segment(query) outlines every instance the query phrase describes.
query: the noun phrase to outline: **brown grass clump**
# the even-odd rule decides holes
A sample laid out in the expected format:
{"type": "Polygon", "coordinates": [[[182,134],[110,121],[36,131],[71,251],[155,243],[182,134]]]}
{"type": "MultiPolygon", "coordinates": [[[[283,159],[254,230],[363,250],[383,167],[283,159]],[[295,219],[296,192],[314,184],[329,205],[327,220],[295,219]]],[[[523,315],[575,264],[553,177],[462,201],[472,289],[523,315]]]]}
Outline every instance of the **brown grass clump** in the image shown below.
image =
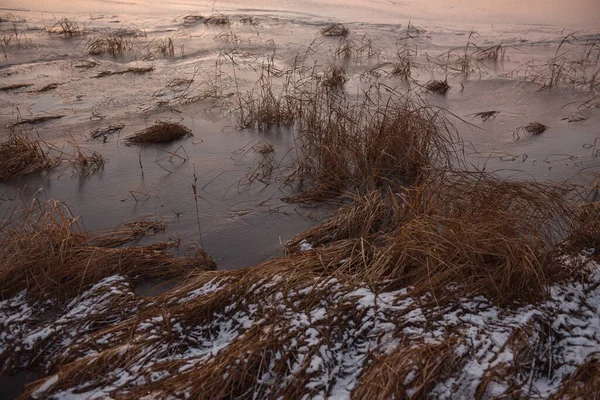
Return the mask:
{"type": "Polygon", "coordinates": [[[348,252],[331,257],[345,262],[322,263],[324,269],[347,273],[377,282],[386,281],[402,287],[411,284],[418,291],[434,293],[439,299],[443,298],[450,283],[455,283],[471,294],[480,293],[501,303],[539,299],[544,297],[546,285],[563,276],[557,268],[555,246],[571,226],[572,214],[568,203],[563,197],[571,188],[504,181],[487,174],[455,173],[423,174],[414,188],[379,190],[360,197],[353,203],[342,208],[322,224],[299,235],[287,244],[291,252],[297,251],[303,241],[323,247],[319,257],[329,259],[326,255],[344,241],[359,241],[348,252]]]}
{"type": "Polygon", "coordinates": [[[0,88],[0,91],[10,91],[28,87],[33,86],[33,84],[14,84],[10,85],[2,86],[0,88]]]}
{"type": "Polygon", "coordinates": [[[338,37],[344,37],[348,36],[349,32],[350,32],[348,28],[347,28],[342,24],[338,23],[334,23],[322,29],[321,28],[321,33],[323,36],[338,37]]]}
{"type": "Polygon", "coordinates": [[[532,122],[530,123],[520,127],[512,134],[518,138],[520,138],[519,134],[523,132],[528,133],[534,135],[539,135],[545,132],[549,127],[545,125],[538,122],[532,122]]]}
{"type": "Polygon", "coordinates": [[[70,143],[74,150],[73,154],[71,154],[67,160],[77,174],[82,177],[86,177],[99,171],[104,167],[105,161],[102,155],[96,151],[84,152],[79,145],[78,145],[73,141],[70,143]]]}
{"type": "Polygon", "coordinates": [[[103,128],[99,128],[92,131],[90,133],[91,138],[96,139],[102,137],[106,139],[107,135],[113,134],[122,130],[125,126],[125,125],[121,123],[116,123],[118,124],[108,126],[108,127],[103,128]]]}
{"type": "Polygon", "coordinates": [[[118,32],[117,32],[104,36],[93,38],[90,40],[87,46],[87,53],[90,55],[102,55],[106,54],[115,57],[122,55],[127,52],[130,52],[134,50],[134,45],[130,36],[118,32]]]}
{"type": "Polygon", "coordinates": [[[117,233],[108,241],[106,236],[101,237],[94,243],[95,239],[84,230],[78,219],[73,217],[65,206],[53,200],[42,202],[34,199],[28,206],[15,212],[0,224],[0,298],[8,298],[26,289],[30,297],[68,300],[103,278],[116,274],[127,276],[133,283],[150,279],[164,279],[188,274],[192,269],[207,267],[199,258],[180,258],[170,255],[165,252],[174,243],[158,243],[152,246],[115,248],[102,246],[122,243],[124,238],[137,237],[138,226],[132,226],[133,233],[117,233]]]}
{"type": "Polygon", "coordinates": [[[121,71],[103,71],[93,77],[95,78],[99,78],[117,75],[129,74],[130,73],[139,75],[147,73],[154,71],[155,68],[152,66],[148,67],[131,67],[121,71]]]}
{"type": "Polygon", "coordinates": [[[358,399],[396,399],[409,398],[413,399],[428,398],[436,385],[461,369],[464,364],[461,358],[455,352],[461,341],[452,337],[440,344],[417,343],[403,346],[393,353],[374,356],[372,362],[364,371],[361,377],[361,384],[352,392],[352,397],[358,399]]]}
{"type": "Polygon", "coordinates": [[[583,399],[596,400],[600,400],[600,360],[591,357],[590,359],[578,367],[577,371],[567,378],[558,392],[551,397],[552,400],[572,399],[583,400],[583,399]]]}
{"type": "Polygon", "coordinates": [[[442,95],[446,94],[450,87],[445,79],[444,81],[438,80],[432,80],[425,84],[425,89],[430,92],[435,93],[441,94],[442,95]]]}
{"type": "Polygon", "coordinates": [[[78,36],[83,34],[83,31],[75,21],[72,21],[65,17],[58,21],[51,27],[47,29],[47,33],[72,37],[73,36],[78,36]]]}
{"type": "Polygon", "coordinates": [[[330,65],[325,71],[322,82],[325,87],[332,89],[337,89],[342,88],[349,78],[346,75],[344,67],[339,65],[330,65]]]}
{"type": "Polygon", "coordinates": [[[173,57],[175,54],[175,49],[173,39],[169,37],[162,39],[154,39],[147,45],[142,49],[143,60],[153,60],[160,56],[165,57],[173,57]]]}
{"type": "Polygon", "coordinates": [[[174,123],[161,121],[157,121],[154,125],[134,134],[126,139],[126,143],[130,145],[133,144],[139,144],[164,143],[173,141],[187,137],[193,136],[190,129],[179,123],[174,123]]]}
{"type": "Polygon", "coordinates": [[[181,20],[184,25],[194,25],[199,22],[205,19],[202,15],[195,13],[188,15],[184,16],[181,20]]]}
{"type": "Polygon", "coordinates": [[[18,132],[12,132],[6,141],[0,143],[0,181],[6,181],[21,176],[32,174],[43,170],[52,168],[57,165],[57,161],[49,156],[49,152],[46,145],[43,141],[30,139],[26,134],[18,132]]]}
{"type": "Polygon", "coordinates": [[[229,16],[228,16],[224,14],[214,14],[210,16],[205,18],[204,21],[206,24],[219,25],[226,25],[230,23],[230,21],[229,16]]]}
{"type": "Polygon", "coordinates": [[[42,115],[40,116],[28,118],[20,118],[14,123],[11,125],[14,127],[22,125],[43,123],[44,122],[63,118],[65,116],[63,115],[42,115]]]}

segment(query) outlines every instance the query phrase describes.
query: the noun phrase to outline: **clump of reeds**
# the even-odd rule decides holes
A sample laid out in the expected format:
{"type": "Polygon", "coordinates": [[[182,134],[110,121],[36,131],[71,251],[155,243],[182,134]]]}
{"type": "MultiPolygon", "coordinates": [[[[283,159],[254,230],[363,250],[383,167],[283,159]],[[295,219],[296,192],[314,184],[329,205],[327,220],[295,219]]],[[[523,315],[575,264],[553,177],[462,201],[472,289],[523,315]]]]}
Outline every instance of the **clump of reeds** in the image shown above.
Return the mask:
{"type": "Polygon", "coordinates": [[[122,130],[125,126],[125,125],[121,123],[118,123],[114,125],[110,125],[107,127],[103,128],[99,128],[92,131],[90,133],[91,138],[96,139],[100,137],[102,137],[106,138],[108,135],[113,134],[122,130]]]}
{"type": "Polygon", "coordinates": [[[181,20],[184,25],[193,25],[204,20],[204,16],[201,15],[197,13],[192,13],[194,14],[189,14],[183,17],[181,20]]]}
{"type": "Polygon", "coordinates": [[[131,37],[120,32],[117,32],[90,39],[87,45],[87,53],[90,55],[102,55],[107,54],[115,57],[125,54],[123,53],[134,51],[134,46],[131,37]]]}
{"type": "Polygon", "coordinates": [[[102,71],[93,78],[100,78],[117,75],[130,74],[130,73],[139,75],[147,73],[154,71],[154,66],[147,67],[130,67],[124,70],[120,71],[102,71]]]}
{"type": "Polygon", "coordinates": [[[425,89],[430,92],[435,93],[437,93],[442,95],[446,94],[450,87],[447,81],[447,80],[442,81],[440,80],[431,80],[425,84],[425,89]]]}
{"type": "Polygon", "coordinates": [[[204,21],[206,24],[219,25],[226,25],[230,23],[230,21],[229,16],[228,16],[224,14],[214,14],[205,18],[204,21]]]}
{"type": "Polygon", "coordinates": [[[541,123],[535,121],[528,124],[524,125],[520,127],[514,132],[514,137],[515,135],[518,139],[520,137],[519,133],[528,133],[534,135],[540,135],[546,131],[549,127],[541,123]]]}
{"type": "Polygon", "coordinates": [[[424,173],[414,187],[407,189],[390,187],[365,194],[349,205],[340,209],[332,218],[300,235],[287,244],[292,252],[297,251],[302,241],[310,242],[316,250],[315,261],[322,258],[322,269],[346,273],[376,282],[396,282],[399,286],[412,285],[417,291],[432,292],[439,300],[448,294],[447,287],[452,282],[470,294],[481,293],[494,300],[506,304],[516,301],[535,300],[545,297],[546,284],[565,278],[564,271],[557,270],[555,246],[572,226],[572,212],[565,196],[572,188],[528,183],[503,181],[486,173],[424,173]],[[340,253],[343,243],[351,245],[340,253]]]}
{"type": "Polygon", "coordinates": [[[345,72],[345,68],[340,65],[330,65],[325,71],[322,82],[325,87],[332,89],[337,89],[342,88],[349,78],[347,76],[345,72]]]}
{"type": "Polygon", "coordinates": [[[43,170],[52,168],[57,165],[57,160],[49,156],[49,150],[43,141],[31,139],[24,133],[15,131],[11,133],[6,141],[0,143],[0,181],[6,181],[21,176],[32,174],[43,170]]]}
{"type": "Polygon", "coordinates": [[[73,217],[67,208],[62,204],[53,200],[41,201],[34,199],[29,205],[17,210],[0,224],[0,297],[6,298],[25,290],[31,298],[69,300],[103,278],[118,274],[128,277],[132,283],[154,279],[166,279],[187,274],[194,269],[207,269],[206,264],[199,258],[181,258],[171,255],[165,251],[175,243],[159,243],[147,246],[114,248],[110,246],[123,244],[126,239],[140,237],[140,225],[123,226],[118,228],[119,232],[106,236],[101,235],[97,241],[83,228],[78,218],[73,217]]]}
{"type": "Polygon", "coordinates": [[[23,83],[19,84],[14,84],[3,86],[0,87],[0,91],[10,91],[28,87],[33,86],[33,84],[26,83],[23,83]]]}
{"type": "Polygon", "coordinates": [[[33,124],[43,123],[44,122],[63,118],[65,116],[63,115],[42,115],[38,116],[29,118],[25,118],[19,117],[19,119],[14,123],[11,125],[14,127],[22,125],[33,124]]]}
{"type": "Polygon", "coordinates": [[[160,56],[165,57],[173,57],[175,54],[175,49],[173,40],[169,37],[170,38],[158,39],[154,39],[147,45],[142,49],[143,60],[151,60],[156,58],[160,56]]]}
{"type": "Polygon", "coordinates": [[[321,33],[323,36],[338,37],[344,37],[348,36],[349,32],[349,29],[344,26],[343,24],[339,23],[334,23],[330,25],[321,29],[321,33]]]}
{"type": "Polygon", "coordinates": [[[72,21],[65,17],[63,17],[47,30],[48,33],[66,36],[78,36],[83,34],[83,31],[75,21],[72,21]]]}
{"type": "Polygon", "coordinates": [[[104,157],[99,153],[95,151],[88,151],[90,152],[83,151],[79,145],[72,140],[69,144],[73,147],[74,151],[68,158],[68,162],[77,174],[82,177],[86,177],[99,171],[104,167],[105,163],[104,157]]]}
{"type": "Polygon", "coordinates": [[[134,134],[126,139],[126,144],[141,144],[164,143],[173,141],[187,137],[193,136],[191,130],[179,123],[157,121],[154,125],[134,134]]]}
{"type": "Polygon", "coordinates": [[[565,399],[583,399],[598,400],[600,397],[600,361],[592,354],[587,361],[578,367],[576,371],[569,376],[562,384],[560,390],[551,397],[552,400],[565,399]]]}

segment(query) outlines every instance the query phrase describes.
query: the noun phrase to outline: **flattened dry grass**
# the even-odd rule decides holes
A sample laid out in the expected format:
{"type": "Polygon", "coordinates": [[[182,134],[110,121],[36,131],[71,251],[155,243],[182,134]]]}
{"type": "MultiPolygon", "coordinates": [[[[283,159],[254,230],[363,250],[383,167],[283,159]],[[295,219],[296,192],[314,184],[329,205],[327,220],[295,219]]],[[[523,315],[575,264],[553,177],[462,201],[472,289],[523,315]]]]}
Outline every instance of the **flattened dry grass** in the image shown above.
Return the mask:
{"type": "Polygon", "coordinates": [[[343,24],[339,23],[334,23],[330,25],[321,29],[321,33],[323,36],[336,37],[346,37],[350,33],[349,29],[344,26],[343,24]]]}
{"type": "MultiPolygon", "coordinates": [[[[8,298],[26,289],[28,295],[39,300],[46,299],[64,301],[72,298],[103,278],[116,274],[121,274],[131,279],[132,283],[153,279],[166,279],[188,274],[195,269],[212,269],[214,265],[205,264],[205,258],[201,257],[180,258],[165,252],[176,243],[158,243],[148,246],[115,248],[111,246],[122,244],[147,232],[148,227],[138,224],[122,226],[115,232],[95,237],[86,232],[78,218],[73,217],[67,208],[59,202],[53,200],[41,201],[34,199],[30,204],[18,209],[0,224],[0,298],[8,298]]],[[[154,229],[157,225],[151,225],[150,229],[154,229]]]]}
{"type": "Polygon", "coordinates": [[[0,181],[7,181],[18,176],[23,176],[53,168],[58,164],[59,161],[49,155],[49,148],[43,141],[32,139],[24,133],[15,131],[9,135],[8,139],[0,144],[0,181]]]}
{"type": "Polygon", "coordinates": [[[471,294],[482,294],[500,303],[509,304],[515,301],[534,301],[544,298],[546,285],[563,278],[565,271],[557,270],[557,245],[572,228],[573,214],[570,204],[565,198],[572,188],[564,186],[547,186],[530,183],[504,181],[487,174],[438,172],[422,174],[413,188],[390,187],[386,190],[379,189],[358,198],[352,203],[339,209],[332,217],[318,226],[308,230],[287,243],[290,252],[297,253],[302,242],[311,242],[324,271],[348,274],[377,282],[387,281],[395,287],[414,286],[419,293],[431,292],[440,300],[450,294],[449,288],[456,285],[471,294]]]}
{"type": "Polygon", "coordinates": [[[520,133],[528,133],[535,136],[540,135],[546,131],[549,127],[541,123],[537,122],[532,122],[520,127],[515,131],[513,135],[518,138],[520,138],[520,133]]]}
{"type": "Polygon", "coordinates": [[[161,143],[165,143],[193,136],[190,129],[179,123],[161,121],[157,121],[154,125],[136,133],[126,139],[126,143],[130,145],[134,144],[145,145],[143,144],[161,143]]]}

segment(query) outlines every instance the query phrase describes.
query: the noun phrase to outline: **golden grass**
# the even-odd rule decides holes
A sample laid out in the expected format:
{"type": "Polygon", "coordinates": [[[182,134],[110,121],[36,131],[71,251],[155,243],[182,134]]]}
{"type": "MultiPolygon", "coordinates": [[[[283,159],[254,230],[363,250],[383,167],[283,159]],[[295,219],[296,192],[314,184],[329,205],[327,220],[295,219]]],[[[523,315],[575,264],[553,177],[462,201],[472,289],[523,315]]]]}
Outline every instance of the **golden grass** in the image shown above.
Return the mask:
{"type": "Polygon", "coordinates": [[[316,227],[306,231],[287,243],[290,252],[295,255],[303,241],[311,243],[315,249],[315,262],[320,259],[321,268],[329,273],[341,273],[375,282],[385,281],[396,287],[413,286],[419,293],[431,292],[440,299],[449,294],[448,287],[455,284],[472,294],[482,294],[500,303],[509,304],[514,301],[533,301],[544,298],[546,285],[564,277],[564,272],[556,269],[557,244],[572,227],[573,215],[570,205],[564,198],[572,188],[505,181],[486,174],[430,172],[422,174],[412,189],[392,186],[387,189],[378,189],[359,197],[352,203],[339,209],[332,217],[316,227]]]}
{"type": "Polygon", "coordinates": [[[135,144],[140,144],[163,143],[170,142],[184,138],[193,136],[190,129],[179,123],[174,123],[161,121],[157,121],[154,125],[136,133],[126,139],[126,143],[130,145],[135,144]]]}
{"type": "MultiPolygon", "coordinates": [[[[78,294],[103,278],[120,273],[135,282],[156,278],[165,279],[178,276],[184,276],[196,269],[209,269],[215,266],[206,264],[206,259],[201,257],[179,258],[165,252],[175,243],[158,243],[149,246],[116,248],[110,247],[138,237],[148,231],[146,226],[137,224],[121,226],[118,231],[95,238],[84,230],[78,218],[73,217],[64,205],[53,200],[41,201],[35,199],[24,208],[17,210],[0,224],[0,298],[10,297],[26,289],[29,297],[63,300],[71,299],[78,294]]],[[[156,225],[151,225],[151,229],[156,229],[156,225]]]]}
{"type": "Polygon", "coordinates": [[[337,23],[335,23],[321,29],[321,33],[323,36],[338,37],[347,37],[350,32],[348,28],[346,28],[343,24],[337,23]]]}
{"type": "Polygon", "coordinates": [[[25,133],[14,131],[9,135],[8,139],[0,144],[0,181],[6,181],[14,178],[18,176],[23,176],[31,174],[55,167],[59,161],[49,156],[49,150],[47,146],[43,141],[31,139],[25,133]]]}

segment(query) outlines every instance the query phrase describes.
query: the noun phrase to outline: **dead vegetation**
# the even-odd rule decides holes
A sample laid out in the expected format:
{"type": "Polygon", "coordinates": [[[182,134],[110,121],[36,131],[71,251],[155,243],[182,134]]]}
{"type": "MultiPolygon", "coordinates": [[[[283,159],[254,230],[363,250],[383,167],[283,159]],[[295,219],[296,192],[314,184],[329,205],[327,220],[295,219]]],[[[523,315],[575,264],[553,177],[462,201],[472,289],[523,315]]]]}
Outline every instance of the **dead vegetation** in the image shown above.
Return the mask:
{"type": "Polygon", "coordinates": [[[124,124],[120,123],[113,125],[109,125],[108,127],[96,129],[90,132],[90,136],[92,139],[96,139],[102,137],[106,140],[107,136],[121,131],[125,126],[124,124]]]}
{"type": "Polygon", "coordinates": [[[120,56],[128,52],[134,51],[134,44],[133,39],[137,36],[133,36],[126,32],[117,31],[106,35],[90,39],[87,45],[87,53],[92,56],[109,55],[115,57],[120,56]]]}
{"type": "Polygon", "coordinates": [[[547,89],[561,85],[570,86],[590,93],[595,94],[600,87],[600,52],[600,39],[581,39],[572,33],[562,39],[556,49],[554,56],[548,62],[529,62],[510,72],[506,76],[515,77],[520,77],[522,84],[534,84],[539,86],[541,90],[547,89]]]}
{"type": "Polygon", "coordinates": [[[95,151],[89,151],[83,150],[74,140],[69,143],[73,149],[73,151],[66,159],[69,163],[76,174],[81,177],[86,177],[99,171],[104,167],[105,163],[104,157],[99,153],[95,151]]]}
{"type": "Polygon", "coordinates": [[[184,16],[181,20],[184,25],[194,25],[204,20],[203,16],[197,13],[195,13],[184,16]]]}
{"type": "Polygon", "coordinates": [[[28,87],[33,86],[33,84],[26,83],[22,83],[20,84],[14,84],[3,86],[0,87],[0,91],[9,91],[16,90],[28,87]]]}
{"type": "Polygon", "coordinates": [[[53,25],[47,29],[47,33],[53,34],[60,35],[68,37],[79,36],[84,34],[84,30],[80,28],[77,22],[72,21],[65,17],[63,17],[53,25]]]}
{"type": "Polygon", "coordinates": [[[533,122],[529,123],[520,127],[515,131],[513,135],[518,138],[520,138],[520,134],[523,133],[527,133],[535,136],[540,135],[546,131],[549,127],[541,123],[537,122],[533,122]]]}
{"type": "Polygon", "coordinates": [[[337,23],[335,23],[321,29],[321,33],[323,36],[336,37],[344,37],[348,36],[350,32],[348,28],[346,28],[343,24],[337,23]]]}
{"type": "Polygon", "coordinates": [[[445,95],[450,88],[449,83],[448,85],[447,80],[442,81],[440,80],[432,80],[428,82],[427,82],[424,87],[428,91],[432,93],[436,93],[441,95],[445,95]]]}
{"type": "Polygon", "coordinates": [[[143,145],[155,143],[165,143],[193,136],[191,130],[179,123],[161,121],[157,121],[154,125],[136,133],[126,139],[126,143],[130,145],[135,144],[143,145]]]}
{"type": "Polygon", "coordinates": [[[130,67],[124,70],[120,71],[103,71],[94,76],[94,78],[101,78],[111,76],[129,74],[135,74],[140,75],[148,73],[154,71],[154,66],[150,66],[148,67],[130,67]]]}
{"type": "Polygon", "coordinates": [[[228,25],[230,22],[229,16],[228,16],[224,14],[214,14],[205,18],[204,21],[206,24],[213,25],[228,25]]]}
{"type": "Polygon", "coordinates": [[[26,289],[30,297],[65,301],[72,298],[103,278],[119,273],[129,277],[132,283],[155,278],[165,278],[183,276],[195,269],[207,269],[213,267],[203,263],[202,258],[179,258],[169,254],[165,251],[176,243],[158,243],[149,246],[113,248],[136,238],[148,230],[143,225],[133,224],[119,227],[117,231],[105,234],[96,238],[85,231],[78,218],[74,218],[63,204],[52,200],[42,201],[34,199],[27,207],[17,210],[3,222],[0,240],[0,298],[7,298],[26,289]]]}
{"type": "Polygon", "coordinates": [[[49,155],[49,151],[48,146],[42,141],[29,138],[24,132],[13,131],[5,142],[0,143],[0,181],[7,181],[19,176],[24,176],[53,168],[58,164],[57,160],[49,155]]]}
{"type": "Polygon", "coordinates": [[[12,124],[12,127],[16,127],[22,125],[32,125],[54,120],[60,119],[66,116],[64,115],[42,115],[40,116],[25,118],[20,117],[17,121],[12,124]]]}

